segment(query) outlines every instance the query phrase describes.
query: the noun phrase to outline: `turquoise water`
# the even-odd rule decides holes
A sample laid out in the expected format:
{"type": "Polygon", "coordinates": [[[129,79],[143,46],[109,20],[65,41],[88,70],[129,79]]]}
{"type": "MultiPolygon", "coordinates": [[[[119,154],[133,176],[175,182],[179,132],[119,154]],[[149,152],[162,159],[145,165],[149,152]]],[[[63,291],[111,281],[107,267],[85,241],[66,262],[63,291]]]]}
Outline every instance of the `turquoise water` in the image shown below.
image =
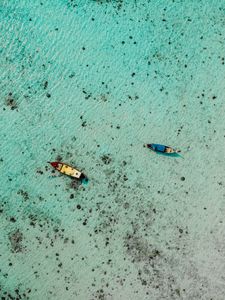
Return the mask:
{"type": "Polygon", "coordinates": [[[224,69],[225,1],[152,1],[98,0],[68,1],[64,0],[30,1],[2,1],[0,3],[0,51],[1,137],[0,160],[1,179],[0,230],[1,255],[0,292],[2,299],[74,299],[83,300],[203,299],[225,299],[224,272],[225,267],[224,218],[224,183],[223,150],[225,145],[224,98],[224,69]],[[87,185],[71,184],[71,179],[53,172],[47,162],[60,159],[84,171],[90,180],[87,185]],[[144,148],[143,143],[163,143],[182,150],[182,158],[157,155],[144,148]]]}

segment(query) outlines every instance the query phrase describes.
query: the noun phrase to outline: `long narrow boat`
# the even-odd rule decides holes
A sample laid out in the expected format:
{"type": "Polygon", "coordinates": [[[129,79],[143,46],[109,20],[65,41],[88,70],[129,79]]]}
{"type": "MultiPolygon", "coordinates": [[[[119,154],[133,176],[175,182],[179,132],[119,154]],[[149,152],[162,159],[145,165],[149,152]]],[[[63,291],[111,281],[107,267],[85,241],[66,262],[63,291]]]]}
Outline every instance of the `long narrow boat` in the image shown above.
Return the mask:
{"type": "Polygon", "coordinates": [[[151,143],[153,144],[148,144],[146,145],[147,147],[148,148],[157,153],[157,152],[160,153],[171,154],[175,154],[181,152],[178,150],[176,150],[171,147],[159,144],[155,144],[151,143]]]}
{"type": "Polygon", "coordinates": [[[87,178],[86,177],[81,171],[80,171],[69,165],[62,162],[47,162],[49,163],[53,166],[52,167],[59,171],[61,173],[74,178],[82,180],[87,178]]]}

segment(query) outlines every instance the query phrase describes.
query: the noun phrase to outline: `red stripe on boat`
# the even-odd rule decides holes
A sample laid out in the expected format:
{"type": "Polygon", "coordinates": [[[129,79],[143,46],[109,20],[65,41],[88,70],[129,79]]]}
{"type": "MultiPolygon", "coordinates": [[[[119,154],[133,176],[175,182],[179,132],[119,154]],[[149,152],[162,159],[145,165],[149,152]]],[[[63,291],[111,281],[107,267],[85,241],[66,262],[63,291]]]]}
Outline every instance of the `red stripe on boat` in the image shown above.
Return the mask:
{"type": "Polygon", "coordinates": [[[60,162],[48,162],[53,166],[51,167],[57,168],[59,163],[60,162]]]}

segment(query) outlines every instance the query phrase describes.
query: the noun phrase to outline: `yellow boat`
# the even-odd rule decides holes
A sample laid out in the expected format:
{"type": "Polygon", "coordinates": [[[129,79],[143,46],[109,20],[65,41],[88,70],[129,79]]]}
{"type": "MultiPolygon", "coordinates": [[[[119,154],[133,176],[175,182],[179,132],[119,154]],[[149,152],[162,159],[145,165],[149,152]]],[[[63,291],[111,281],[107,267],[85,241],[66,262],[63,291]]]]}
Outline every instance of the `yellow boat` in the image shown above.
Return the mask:
{"type": "Polygon", "coordinates": [[[49,162],[52,166],[54,168],[60,172],[61,173],[74,178],[82,180],[82,179],[86,179],[86,177],[83,173],[71,166],[67,164],[60,162],[49,162]]]}

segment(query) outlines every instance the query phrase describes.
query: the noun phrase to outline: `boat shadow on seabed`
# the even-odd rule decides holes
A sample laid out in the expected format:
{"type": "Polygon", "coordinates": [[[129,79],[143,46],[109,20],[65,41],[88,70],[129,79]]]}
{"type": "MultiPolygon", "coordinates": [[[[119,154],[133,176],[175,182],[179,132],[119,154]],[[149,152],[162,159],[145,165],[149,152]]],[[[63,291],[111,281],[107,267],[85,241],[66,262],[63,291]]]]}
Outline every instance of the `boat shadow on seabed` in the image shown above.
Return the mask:
{"type": "Polygon", "coordinates": [[[164,156],[172,158],[183,158],[184,160],[184,157],[179,153],[165,153],[155,152],[155,154],[164,156]]]}

